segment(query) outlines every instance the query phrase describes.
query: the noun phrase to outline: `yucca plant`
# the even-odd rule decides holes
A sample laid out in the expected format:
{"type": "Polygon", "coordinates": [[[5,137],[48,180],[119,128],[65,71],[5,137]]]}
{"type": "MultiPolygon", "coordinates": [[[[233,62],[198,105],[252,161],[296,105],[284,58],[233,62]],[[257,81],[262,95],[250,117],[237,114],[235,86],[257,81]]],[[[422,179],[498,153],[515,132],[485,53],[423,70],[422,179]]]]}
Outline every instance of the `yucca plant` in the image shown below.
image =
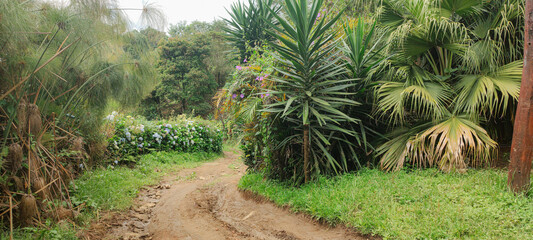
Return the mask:
{"type": "Polygon", "coordinates": [[[242,61],[249,58],[252,53],[247,50],[254,49],[258,46],[260,47],[275,39],[275,38],[266,32],[272,25],[277,25],[274,15],[278,13],[281,7],[275,3],[274,0],[249,0],[247,5],[240,1],[232,4],[229,10],[226,11],[230,14],[230,19],[224,19],[228,26],[225,29],[228,39],[239,52],[239,55],[242,61]]]}
{"type": "Polygon", "coordinates": [[[271,36],[276,37],[278,41],[272,45],[277,54],[275,55],[280,66],[276,69],[279,73],[279,77],[274,78],[276,90],[269,93],[275,95],[279,101],[268,105],[264,111],[274,113],[288,124],[288,128],[294,127],[298,131],[281,142],[281,147],[295,140],[302,146],[304,182],[308,182],[313,175],[321,174],[338,173],[347,170],[349,165],[356,161],[355,144],[356,140],[351,140],[350,137],[356,137],[358,142],[364,139],[351,125],[360,123],[358,119],[351,117],[341,111],[344,106],[355,106],[361,104],[348,98],[351,93],[347,90],[355,85],[353,79],[344,79],[340,76],[346,73],[346,68],[336,48],[335,33],[329,32],[331,27],[336,23],[342,12],[328,20],[318,17],[324,1],[320,0],[309,2],[305,0],[285,0],[284,11],[286,19],[272,11],[280,26],[271,24],[272,30],[268,31],[271,36]]]}
{"type": "Polygon", "coordinates": [[[346,38],[344,41],[344,51],[349,60],[346,65],[350,72],[352,78],[365,79],[371,74],[371,71],[375,69],[381,62],[387,58],[383,56],[383,50],[385,46],[383,43],[383,34],[375,34],[377,20],[369,27],[365,23],[363,18],[358,18],[356,27],[345,26],[344,31],[346,38]]]}

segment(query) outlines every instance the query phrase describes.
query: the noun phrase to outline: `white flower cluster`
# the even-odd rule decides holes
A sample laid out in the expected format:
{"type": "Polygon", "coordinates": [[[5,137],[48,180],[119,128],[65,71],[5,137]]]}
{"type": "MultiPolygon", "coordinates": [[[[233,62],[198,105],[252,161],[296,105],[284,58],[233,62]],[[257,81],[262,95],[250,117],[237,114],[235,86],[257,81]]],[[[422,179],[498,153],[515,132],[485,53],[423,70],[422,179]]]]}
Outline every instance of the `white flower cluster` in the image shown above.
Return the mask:
{"type": "Polygon", "coordinates": [[[114,111],[112,113],[105,118],[105,120],[112,121],[115,119],[118,114],[118,112],[114,111]]]}
{"type": "Polygon", "coordinates": [[[155,133],[151,136],[159,143],[157,144],[161,144],[162,138],[162,136],[156,132],[157,133],[155,133]]]}

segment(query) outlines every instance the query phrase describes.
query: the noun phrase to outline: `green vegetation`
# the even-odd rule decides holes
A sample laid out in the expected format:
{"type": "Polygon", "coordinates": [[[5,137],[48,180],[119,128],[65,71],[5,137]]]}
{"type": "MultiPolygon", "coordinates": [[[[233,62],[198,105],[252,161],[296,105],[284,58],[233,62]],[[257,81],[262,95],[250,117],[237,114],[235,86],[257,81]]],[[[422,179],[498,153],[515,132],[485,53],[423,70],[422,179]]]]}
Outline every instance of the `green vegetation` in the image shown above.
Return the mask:
{"type": "MultiPolygon", "coordinates": [[[[49,221],[50,222],[45,223],[46,228],[44,227],[39,228],[35,227],[28,227],[19,229],[15,229],[13,233],[13,239],[22,240],[33,240],[37,239],[56,240],[77,240],[79,239],[76,234],[75,226],[69,223],[65,223],[61,225],[55,225],[49,221]]],[[[4,232],[0,234],[0,240],[10,240],[9,232],[4,232]]]]}
{"type": "Polygon", "coordinates": [[[523,33],[523,1],[519,0],[482,2],[474,0],[451,1],[447,0],[389,0],[384,2],[381,13],[378,17],[381,27],[387,29],[385,54],[393,56],[383,64],[382,74],[372,78],[380,84],[375,88],[376,112],[375,117],[383,119],[394,132],[388,136],[389,140],[377,149],[382,169],[397,170],[408,164],[422,167],[435,166],[446,172],[473,166],[488,165],[498,143],[505,144],[510,142],[507,134],[512,128],[511,121],[518,98],[522,71],[523,33]]]}
{"type": "MultiPolygon", "coordinates": [[[[15,122],[17,127],[7,124],[2,129],[2,146],[6,146],[6,140],[16,135],[14,129],[22,130],[21,111],[16,111],[21,103],[35,103],[45,119],[55,113],[56,123],[66,130],[73,132],[78,131],[89,141],[98,141],[102,139],[93,129],[100,126],[101,120],[105,115],[103,111],[110,100],[117,102],[124,108],[129,108],[138,103],[156,84],[154,66],[156,57],[152,48],[147,47],[146,42],[132,40],[135,36],[134,32],[127,31],[127,21],[118,5],[115,1],[72,1],[64,7],[43,1],[17,1],[1,0],[0,7],[2,14],[1,31],[0,74],[0,106],[3,110],[0,118],[2,122],[15,122]]],[[[147,5],[142,12],[143,17],[155,20],[163,18],[159,10],[147,5]]]]}
{"type": "Polygon", "coordinates": [[[276,4],[274,0],[248,0],[248,2],[244,3],[240,1],[233,3],[228,11],[231,17],[230,19],[225,19],[227,26],[225,29],[229,41],[238,53],[241,61],[243,61],[251,56],[252,51],[249,50],[257,47],[261,47],[276,38],[266,32],[272,29],[271,25],[277,25],[277,20],[275,16],[281,10],[280,6],[276,4]]]}
{"type": "Polygon", "coordinates": [[[222,31],[225,23],[218,21],[212,23],[196,22],[189,24],[183,23],[171,26],[170,31],[170,38],[165,38],[159,42],[158,52],[160,57],[157,67],[160,83],[150,95],[144,99],[138,112],[148,119],[163,119],[172,117],[182,114],[196,115],[206,117],[212,113],[213,108],[210,102],[216,91],[225,84],[226,79],[232,69],[231,59],[226,53],[229,49],[225,43],[222,31]]]}
{"type": "Polygon", "coordinates": [[[515,195],[507,190],[505,172],[497,170],[472,170],[465,174],[443,174],[434,169],[396,172],[392,174],[374,170],[364,169],[355,174],[348,174],[332,178],[321,177],[315,182],[296,188],[280,182],[265,179],[262,174],[248,174],[241,179],[239,187],[266,197],[281,206],[288,206],[295,211],[308,213],[316,219],[325,221],[332,224],[345,224],[364,233],[371,233],[389,239],[530,239],[533,231],[533,187],[530,191],[529,197],[515,195]]]}
{"type": "MultiPolygon", "coordinates": [[[[62,207],[71,212],[73,207],[69,197],[69,184],[73,178],[86,169],[88,162],[98,165],[105,159],[106,137],[102,129],[108,103],[114,103],[120,109],[133,109],[157,84],[155,65],[157,57],[154,47],[150,47],[149,36],[155,35],[150,30],[138,32],[129,30],[127,17],[116,0],[81,0],[58,2],[38,0],[32,1],[0,0],[0,153],[0,187],[2,191],[0,199],[0,212],[7,213],[13,210],[13,217],[3,214],[0,218],[0,232],[9,229],[12,221],[14,227],[53,225],[53,214],[47,214],[62,207]]],[[[144,27],[152,26],[159,29],[164,29],[164,15],[152,4],[145,4],[141,11],[141,18],[145,20],[144,27]]],[[[41,229],[35,229],[38,235],[41,229]]]]}
{"type": "Polygon", "coordinates": [[[216,153],[187,153],[165,152],[155,152],[153,153],[141,156],[134,168],[109,166],[108,169],[98,169],[87,172],[74,182],[74,192],[72,198],[74,204],[88,203],[87,205],[109,210],[120,210],[129,207],[142,186],[155,184],[164,174],[186,168],[193,168],[206,161],[213,160],[220,155],[216,153]]]}
{"type": "Polygon", "coordinates": [[[276,32],[268,31],[270,35],[277,37],[278,42],[271,45],[276,52],[275,56],[280,60],[276,69],[281,74],[272,78],[275,84],[275,90],[266,92],[272,94],[280,100],[266,105],[264,111],[275,114],[292,129],[291,134],[281,141],[279,148],[286,149],[290,146],[291,139],[302,139],[303,157],[302,167],[298,168],[298,173],[305,176],[304,181],[308,183],[310,172],[316,176],[320,174],[329,174],[348,171],[350,162],[358,159],[355,148],[357,142],[365,144],[365,132],[361,130],[361,120],[354,115],[349,117],[343,110],[361,104],[347,97],[350,90],[357,91],[354,80],[343,76],[345,69],[333,40],[336,32],[328,32],[342,14],[337,14],[329,21],[319,15],[323,1],[319,0],[310,2],[311,8],[307,7],[307,0],[300,1],[286,1],[285,9],[288,20],[283,19],[280,15],[275,15],[279,23],[280,27],[272,25],[276,32]]]}
{"type": "Polygon", "coordinates": [[[480,1],[472,0],[451,1],[445,0],[385,0],[367,1],[347,0],[335,6],[329,1],[284,0],[278,5],[266,0],[248,2],[255,6],[244,9],[261,9],[268,6],[274,20],[261,34],[255,33],[253,26],[261,26],[261,20],[248,19],[250,30],[238,23],[249,16],[235,4],[227,32],[229,40],[242,51],[242,42],[234,38],[238,32],[245,39],[249,36],[270,36],[274,39],[261,38],[262,45],[247,49],[251,56],[236,67],[233,77],[217,95],[219,115],[228,117],[227,122],[234,124],[245,134],[244,141],[245,161],[250,167],[265,170],[268,177],[300,183],[324,175],[337,175],[360,169],[363,165],[378,166],[385,171],[397,171],[407,166],[421,168],[436,167],[445,172],[463,172],[469,167],[491,166],[498,150],[497,146],[510,144],[510,131],[518,97],[522,69],[523,31],[523,2],[519,0],[480,1]],[[362,7],[355,11],[354,6],[362,7]]]}
{"type": "Polygon", "coordinates": [[[264,195],[281,205],[286,205],[332,223],[343,223],[386,238],[526,238],[533,231],[531,195],[516,197],[506,191],[504,173],[497,170],[474,170],[492,165],[497,155],[502,156],[511,139],[523,65],[524,0],[239,0],[228,9],[229,18],[224,21],[177,23],[166,34],[161,10],[148,3],[141,9],[145,29],[131,30],[117,0],[74,0],[62,5],[41,0],[29,1],[0,0],[0,189],[0,213],[14,208],[14,218],[0,216],[0,229],[6,230],[13,218],[15,227],[36,226],[38,221],[48,229],[28,228],[16,232],[17,238],[26,239],[26,233],[48,239],[75,238],[68,224],[57,226],[43,214],[63,206],[69,211],[83,205],[86,211],[81,218],[89,218],[94,209],[124,209],[129,205],[141,186],[155,183],[164,173],[212,159],[223,150],[223,137],[240,143],[245,164],[252,170],[241,181],[241,188],[264,195]]]}
{"type": "Polygon", "coordinates": [[[212,123],[204,124],[196,122],[192,119],[185,122],[177,123],[170,121],[164,121],[154,122],[137,120],[130,116],[126,117],[122,117],[112,114],[107,117],[112,122],[108,123],[114,127],[114,133],[108,140],[108,155],[118,161],[127,160],[133,156],[152,152],[167,151],[190,152],[210,152],[221,153],[223,142],[221,131],[212,123]]]}

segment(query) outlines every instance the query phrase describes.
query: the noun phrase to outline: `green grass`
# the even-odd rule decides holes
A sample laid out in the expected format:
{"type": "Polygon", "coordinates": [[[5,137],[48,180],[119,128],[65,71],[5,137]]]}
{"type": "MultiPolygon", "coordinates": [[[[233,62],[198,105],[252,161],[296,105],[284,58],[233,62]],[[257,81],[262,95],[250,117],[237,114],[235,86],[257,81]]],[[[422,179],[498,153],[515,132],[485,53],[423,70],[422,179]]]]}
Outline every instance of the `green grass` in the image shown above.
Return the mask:
{"type": "MultiPolygon", "coordinates": [[[[41,227],[39,228],[35,227],[19,229],[14,229],[13,235],[13,239],[18,240],[33,240],[37,239],[54,240],[77,240],[76,231],[75,226],[69,223],[60,224],[54,224],[50,222],[45,223],[46,227],[41,227]]],[[[5,232],[0,234],[0,239],[4,240],[9,240],[9,232],[5,232]]]]}
{"type": "Polygon", "coordinates": [[[295,211],[307,213],[318,219],[334,224],[341,223],[354,228],[363,233],[369,233],[381,236],[386,239],[533,239],[533,194],[531,190],[528,196],[515,196],[506,189],[506,172],[498,170],[473,170],[464,175],[454,174],[442,174],[434,170],[420,170],[412,172],[384,173],[377,170],[363,170],[355,174],[349,174],[331,179],[321,178],[317,181],[297,188],[275,181],[265,180],[261,174],[248,174],[241,179],[239,187],[267,197],[280,206],[288,206],[295,211]]]}
{"type": "MultiPolygon", "coordinates": [[[[141,156],[135,167],[129,168],[124,166],[112,168],[94,170],[85,172],[82,176],[74,181],[73,190],[71,193],[71,199],[74,204],[84,204],[85,210],[76,218],[77,227],[69,223],[57,224],[50,222],[45,223],[46,227],[15,229],[14,234],[14,239],[77,239],[76,233],[80,225],[83,227],[96,217],[97,210],[122,210],[131,206],[140,189],[144,186],[156,184],[166,174],[186,168],[193,168],[198,166],[205,162],[213,160],[221,156],[220,154],[210,153],[188,153],[166,152],[156,152],[141,156]]],[[[0,233],[0,239],[9,239],[9,232],[0,233]]]]}

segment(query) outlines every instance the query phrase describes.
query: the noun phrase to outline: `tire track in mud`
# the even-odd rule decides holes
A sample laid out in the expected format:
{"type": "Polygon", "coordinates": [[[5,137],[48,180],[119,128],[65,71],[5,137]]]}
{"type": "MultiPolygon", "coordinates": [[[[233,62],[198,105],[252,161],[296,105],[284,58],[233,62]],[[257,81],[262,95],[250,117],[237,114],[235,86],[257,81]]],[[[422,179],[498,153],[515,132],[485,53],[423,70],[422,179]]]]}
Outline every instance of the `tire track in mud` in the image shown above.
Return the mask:
{"type": "Polygon", "coordinates": [[[218,160],[193,169],[186,169],[165,178],[159,186],[142,189],[133,208],[123,213],[107,213],[82,236],[87,239],[156,239],[215,240],[219,239],[236,240],[260,239],[267,240],[286,240],[329,239],[333,240],[358,239],[376,239],[378,238],[365,236],[344,227],[331,227],[318,223],[302,214],[295,214],[285,209],[281,209],[266,201],[259,201],[248,193],[243,193],[237,189],[237,183],[245,172],[245,167],[239,160],[239,154],[232,152],[225,152],[225,157],[218,160]]]}

